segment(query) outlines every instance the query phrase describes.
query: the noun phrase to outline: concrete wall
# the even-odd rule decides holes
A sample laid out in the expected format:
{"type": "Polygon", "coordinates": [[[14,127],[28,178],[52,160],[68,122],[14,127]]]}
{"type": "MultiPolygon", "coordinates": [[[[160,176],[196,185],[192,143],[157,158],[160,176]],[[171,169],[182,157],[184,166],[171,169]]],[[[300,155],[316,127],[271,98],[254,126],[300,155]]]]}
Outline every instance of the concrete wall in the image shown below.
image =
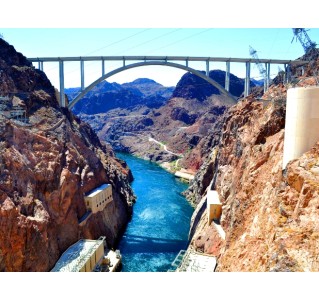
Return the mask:
{"type": "Polygon", "coordinates": [[[104,256],[104,244],[102,243],[98,248],[95,253],[95,258],[97,264],[104,256]]]}
{"type": "Polygon", "coordinates": [[[319,87],[300,87],[296,88],[292,88],[287,90],[287,100],[284,144],[283,165],[283,169],[285,169],[288,162],[293,159],[300,157],[304,153],[311,149],[319,139],[319,87]]]}
{"type": "Polygon", "coordinates": [[[91,272],[99,261],[103,258],[104,254],[104,245],[102,242],[95,251],[88,257],[87,258],[83,266],[82,268],[81,266],[80,272],[91,272]]]}

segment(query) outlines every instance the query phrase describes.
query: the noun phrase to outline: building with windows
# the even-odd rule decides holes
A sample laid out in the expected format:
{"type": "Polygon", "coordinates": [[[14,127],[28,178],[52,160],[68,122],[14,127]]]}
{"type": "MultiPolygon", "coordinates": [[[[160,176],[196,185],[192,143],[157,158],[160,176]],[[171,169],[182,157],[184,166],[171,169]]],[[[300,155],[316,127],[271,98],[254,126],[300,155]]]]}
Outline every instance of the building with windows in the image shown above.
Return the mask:
{"type": "Polygon", "coordinates": [[[68,248],[62,255],[51,272],[90,272],[94,270],[97,264],[101,262],[104,256],[104,242],[105,238],[103,236],[97,240],[80,240],[68,248]]]}
{"type": "Polygon", "coordinates": [[[119,269],[121,265],[122,257],[119,250],[108,250],[106,246],[105,237],[103,236],[96,240],[81,239],[74,244],[69,247],[62,255],[56,263],[54,267],[50,272],[115,272],[119,269]]]}
{"type": "Polygon", "coordinates": [[[93,211],[91,212],[93,213],[97,213],[98,211],[102,211],[106,206],[109,203],[114,200],[113,199],[112,190],[112,186],[109,184],[104,184],[99,187],[96,188],[90,192],[84,197],[87,210],[93,211]]]}

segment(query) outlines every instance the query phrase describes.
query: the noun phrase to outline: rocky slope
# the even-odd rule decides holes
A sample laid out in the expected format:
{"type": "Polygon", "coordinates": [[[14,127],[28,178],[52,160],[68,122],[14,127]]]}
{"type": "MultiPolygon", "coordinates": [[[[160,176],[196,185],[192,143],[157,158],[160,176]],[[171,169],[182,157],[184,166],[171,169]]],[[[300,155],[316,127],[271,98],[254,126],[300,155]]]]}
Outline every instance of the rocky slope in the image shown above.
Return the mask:
{"type": "MultiPolygon", "coordinates": [[[[55,90],[43,72],[35,69],[25,57],[0,38],[0,95],[10,97],[11,104],[18,103],[25,108],[29,119],[28,123],[2,117],[0,128],[0,271],[49,271],[64,251],[80,238],[97,238],[104,234],[110,247],[115,245],[130,216],[131,210],[129,204],[135,199],[128,182],[132,179],[131,174],[125,163],[115,158],[113,152],[101,143],[90,127],[67,110],[59,107],[55,90]],[[91,216],[85,225],[79,225],[80,220],[86,212],[83,194],[104,183],[112,183],[114,201],[102,211],[91,216]]],[[[2,103],[2,111],[10,109],[10,105],[2,103]]]]}
{"type": "MultiPolygon", "coordinates": [[[[210,145],[215,136],[219,136],[220,121],[226,109],[235,103],[219,93],[216,88],[202,79],[187,72],[181,79],[174,90],[172,97],[166,104],[158,108],[136,107],[132,109],[115,109],[105,114],[85,115],[79,115],[82,119],[90,123],[100,138],[111,144],[115,149],[128,152],[133,154],[159,163],[170,162],[167,166],[172,170],[183,168],[191,172],[196,172],[208,154],[206,145],[210,145]],[[156,143],[153,139],[163,144],[167,147],[156,143]]],[[[239,98],[244,89],[244,80],[231,74],[230,91],[239,98]]],[[[210,71],[210,77],[224,86],[225,72],[218,70],[210,71]]]]}
{"type": "Polygon", "coordinates": [[[304,86],[316,84],[318,78],[313,76],[315,69],[308,69],[301,78],[295,73],[297,79],[290,85],[273,85],[263,96],[264,101],[257,101],[252,95],[230,108],[225,118],[220,143],[214,148],[210,148],[211,154],[196,177],[188,192],[188,198],[198,204],[191,232],[191,247],[218,257],[217,271],[319,271],[318,251],[319,189],[318,183],[319,177],[319,143],[299,158],[290,162],[283,173],[282,166],[286,90],[291,86],[304,86]],[[223,211],[220,223],[226,234],[225,241],[218,233],[214,224],[208,225],[205,207],[205,192],[207,188],[217,189],[222,205],[223,211]]]}

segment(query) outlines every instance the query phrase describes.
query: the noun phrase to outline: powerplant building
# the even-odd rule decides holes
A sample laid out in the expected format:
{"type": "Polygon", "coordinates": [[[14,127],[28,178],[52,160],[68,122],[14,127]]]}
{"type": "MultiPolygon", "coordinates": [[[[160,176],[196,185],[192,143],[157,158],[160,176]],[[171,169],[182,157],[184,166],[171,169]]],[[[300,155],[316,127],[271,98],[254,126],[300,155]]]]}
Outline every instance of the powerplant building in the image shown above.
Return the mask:
{"type": "Polygon", "coordinates": [[[93,271],[97,264],[101,262],[104,256],[104,242],[105,238],[101,237],[100,239],[96,240],[80,240],[68,248],[63,254],[60,258],[51,272],[89,272],[93,271]]]}
{"type": "Polygon", "coordinates": [[[69,247],[62,255],[57,262],[51,272],[113,272],[117,271],[121,264],[121,255],[118,249],[115,251],[106,249],[105,237],[101,236],[98,240],[92,240],[82,239],[78,241],[74,244],[69,247]]]}
{"type": "Polygon", "coordinates": [[[112,190],[112,186],[109,184],[104,184],[99,187],[96,188],[90,192],[86,195],[85,196],[85,203],[87,210],[89,210],[93,212],[91,213],[96,213],[103,210],[107,204],[113,201],[112,190]]]}

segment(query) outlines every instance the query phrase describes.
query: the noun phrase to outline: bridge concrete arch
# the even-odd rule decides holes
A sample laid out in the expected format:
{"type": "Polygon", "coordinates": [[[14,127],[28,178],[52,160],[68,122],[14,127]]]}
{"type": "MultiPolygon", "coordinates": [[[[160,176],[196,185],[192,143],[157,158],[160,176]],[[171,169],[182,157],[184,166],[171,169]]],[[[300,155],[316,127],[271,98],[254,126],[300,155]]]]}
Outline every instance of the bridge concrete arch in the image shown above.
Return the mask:
{"type": "Polygon", "coordinates": [[[68,106],[69,109],[72,109],[76,103],[80,100],[99,83],[114,75],[129,69],[145,66],[154,66],[158,65],[172,67],[185,70],[203,79],[215,87],[224,95],[228,98],[235,104],[237,99],[231,94],[223,87],[214,80],[209,77],[205,74],[199,71],[184,65],[179,64],[165,61],[144,61],[123,66],[107,73],[92,83],[87,87],[83,90],[75,98],[68,106]]]}

